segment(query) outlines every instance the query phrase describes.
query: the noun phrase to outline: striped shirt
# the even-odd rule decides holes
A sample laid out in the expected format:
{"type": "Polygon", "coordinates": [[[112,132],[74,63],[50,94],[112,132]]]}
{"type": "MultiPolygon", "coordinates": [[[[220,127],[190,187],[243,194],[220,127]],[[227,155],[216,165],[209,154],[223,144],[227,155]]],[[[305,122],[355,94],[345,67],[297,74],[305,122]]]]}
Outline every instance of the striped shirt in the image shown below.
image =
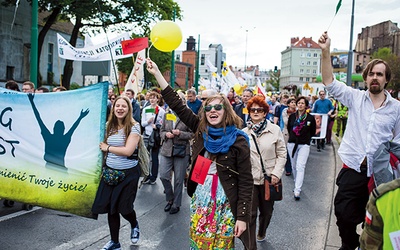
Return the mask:
{"type": "MultiPolygon", "coordinates": [[[[108,152],[106,161],[106,165],[111,168],[120,170],[132,168],[138,165],[138,161],[136,160],[131,160],[126,157],[128,156],[122,156],[114,154],[110,152],[108,152]]],[[[125,136],[124,131],[125,130],[121,129],[116,133],[112,135],[110,135],[107,139],[107,144],[114,147],[121,147],[125,146],[125,136]]],[[[131,129],[131,133],[140,135],[140,127],[139,123],[136,123],[131,129]]]]}

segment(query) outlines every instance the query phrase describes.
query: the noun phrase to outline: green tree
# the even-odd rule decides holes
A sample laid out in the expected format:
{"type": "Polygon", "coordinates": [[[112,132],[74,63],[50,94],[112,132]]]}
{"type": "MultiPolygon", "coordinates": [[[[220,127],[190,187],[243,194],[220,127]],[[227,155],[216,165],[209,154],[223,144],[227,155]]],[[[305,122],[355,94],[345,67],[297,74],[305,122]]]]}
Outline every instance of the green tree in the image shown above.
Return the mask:
{"type": "MultiPolygon", "coordinates": [[[[280,71],[276,72],[276,74],[273,70],[269,70],[268,75],[269,73],[270,78],[266,81],[268,87],[268,85],[275,87],[274,88],[276,89],[274,90],[279,90],[280,73],[280,71]]],[[[268,90],[266,91],[272,91],[270,90],[266,89],[268,90]]]]}
{"type": "MultiPolygon", "coordinates": [[[[150,48],[150,52],[149,56],[152,60],[156,62],[159,67],[160,71],[163,72],[167,71],[171,69],[171,57],[172,53],[168,53],[162,52],[158,50],[154,47],[150,48]]],[[[133,58],[125,58],[116,61],[116,64],[119,71],[124,73],[129,76],[133,68],[134,63],[133,58]]],[[[147,73],[145,66],[144,67],[145,81],[148,82],[156,83],[156,81],[153,75],[147,73]]],[[[133,55],[136,56],[137,54],[133,55]]],[[[166,80],[169,81],[169,79],[166,80]]]]}
{"type": "Polygon", "coordinates": [[[376,52],[372,55],[372,58],[378,58],[386,61],[390,67],[392,72],[392,75],[391,80],[388,84],[388,89],[391,89],[397,92],[400,90],[400,57],[392,53],[390,48],[381,48],[376,52]]]}
{"type": "MultiPolygon", "coordinates": [[[[136,36],[142,36],[150,33],[149,29],[150,25],[160,20],[172,20],[175,9],[175,18],[181,19],[181,10],[178,4],[171,0],[157,1],[159,0],[127,0],[123,1],[117,0],[99,0],[94,2],[90,0],[39,0],[39,11],[47,11],[51,12],[39,34],[39,38],[38,42],[39,52],[41,51],[44,39],[48,31],[54,23],[60,20],[66,20],[64,21],[75,20],[75,25],[70,40],[71,46],[76,46],[77,39],[81,31],[86,29],[114,31],[131,31],[134,27],[136,36]]],[[[69,89],[70,81],[73,71],[73,61],[67,60],[64,69],[62,82],[64,87],[69,89]]],[[[2,5],[7,6],[16,5],[16,0],[2,0],[2,5]]],[[[38,62],[40,62],[40,52],[38,62]]],[[[26,0],[31,3],[32,0],[26,0]]]]}

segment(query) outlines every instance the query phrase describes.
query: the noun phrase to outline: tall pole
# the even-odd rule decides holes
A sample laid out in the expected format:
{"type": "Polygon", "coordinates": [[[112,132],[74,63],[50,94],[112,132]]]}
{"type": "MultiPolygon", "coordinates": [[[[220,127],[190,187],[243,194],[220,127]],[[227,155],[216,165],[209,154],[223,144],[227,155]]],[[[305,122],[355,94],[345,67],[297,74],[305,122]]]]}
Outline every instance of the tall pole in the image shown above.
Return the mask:
{"type": "MultiPolygon", "coordinates": [[[[170,82],[171,87],[174,88],[175,76],[175,50],[173,50],[172,53],[171,57],[171,61],[170,82]]],[[[174,7],[173,12],[173,21],[175,21],[175,18],[176,12],[174,7]]]]}
{"type": "Polygon", "coordinates": [[[351,19],[350,36],[350,40],[348,56],[347,75],[347,77],[346,82],[348,86],[351,86],[352,84],[352,78],[353,60],[353,50],[352,46],[353,36],[354,16],[354,14],[355,0],[352,0],[352,12],[351,19]]]}
{"type": "MultiPolygon", "coordinates": [[[[244,72],[246,72],[247,62],[247,56],[248,40],[248,35],[249,29],[245,29],[246,33],[245,48],[245,53],[244,68],[244,72]]],[[[255,27],[251,28],[253,29],[257,28],[255,27]]],[[[239,28],[243,28],[245,27],[241,27],[239,28]]]]}
{"type": "Polygon", "coordinates": [[[247,51],[248,39],[248,29],[246,29],[246,36],[245,51],[245,55],[244,68],[244,72],[246,72],[247,55],[247,51]]]}
{"type": "Polygon", "coordinates": [[[199,75],[199,66],[200,50],[200,33],[198,36],[198,48],[196,53],[195,72],[195,88],[197,94],[198,92],[199,75]]]}
{"type": "Polygon", "coordinates": [[[38,85],[38,32],[38,0],[32,0],[32,5],[31,26],[31,39],[30,60],[30,81],[34,83],[35,87],[35,89],[38,85]]]}

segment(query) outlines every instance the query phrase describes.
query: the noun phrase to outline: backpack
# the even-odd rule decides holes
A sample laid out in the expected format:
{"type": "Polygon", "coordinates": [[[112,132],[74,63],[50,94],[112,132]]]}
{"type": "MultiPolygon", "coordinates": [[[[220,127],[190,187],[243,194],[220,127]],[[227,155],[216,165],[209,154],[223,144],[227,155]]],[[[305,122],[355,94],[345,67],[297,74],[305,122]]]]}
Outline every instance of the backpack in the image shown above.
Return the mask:
{"type": "Polygon", "coordinates": [[[142,177],[146,177],[149,176],[149,163],[150,161],[149,152],[146,147],[142,135],[140,135],[140,137],[138,145],[138,160],[140,165],[141,171],[141,175],[142,177]]]}

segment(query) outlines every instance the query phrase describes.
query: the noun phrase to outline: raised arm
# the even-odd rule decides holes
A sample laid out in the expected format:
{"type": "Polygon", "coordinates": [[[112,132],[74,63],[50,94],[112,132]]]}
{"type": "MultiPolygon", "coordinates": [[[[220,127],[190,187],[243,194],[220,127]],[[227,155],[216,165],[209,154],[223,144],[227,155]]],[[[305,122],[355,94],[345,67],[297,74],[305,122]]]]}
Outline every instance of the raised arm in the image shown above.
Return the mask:
{"type": "Polygon", "coordinates": [[[34,95],[31,93],[29,93],[28,96],[28,98],[30,102],[35,116],[37,120],[41,130],[42,134],[45,133],[50,133],[50,132],[45,125],[41,118],[40,114],[35,105],[33,99],[34,99],[34,95]]]}
{"type": "Polygon", "coordinates": [[[319,39],[318,42],[319,45],[322,50],[322,63],[321,67],[322,75],[322,81],[324,85],[327,85],[333,82],[333,69],[331,63],[331,59],[330,50],[331,40],[328,35],[327,32],[324,32],[319,39]]]}
{"type": "Polygon", "coordinates": [[[166,87],[167,89],[168,84],[167,82],[160,71],[157,65],[149,58],[146,59],[147,68],[148,72],[152,74],[153,74],[161,88],[163,91],[166,87]]]}
{"type": "Polygon", "coordinates": [[[89,113],[89,109],[84,110],[86,111],[82,110],[81,111],[80,116],[78,118],[70,129],[67,133],[66,135],[71,136],[72,136],[73,133],[79,124],[82,119],[89,113]]]}

